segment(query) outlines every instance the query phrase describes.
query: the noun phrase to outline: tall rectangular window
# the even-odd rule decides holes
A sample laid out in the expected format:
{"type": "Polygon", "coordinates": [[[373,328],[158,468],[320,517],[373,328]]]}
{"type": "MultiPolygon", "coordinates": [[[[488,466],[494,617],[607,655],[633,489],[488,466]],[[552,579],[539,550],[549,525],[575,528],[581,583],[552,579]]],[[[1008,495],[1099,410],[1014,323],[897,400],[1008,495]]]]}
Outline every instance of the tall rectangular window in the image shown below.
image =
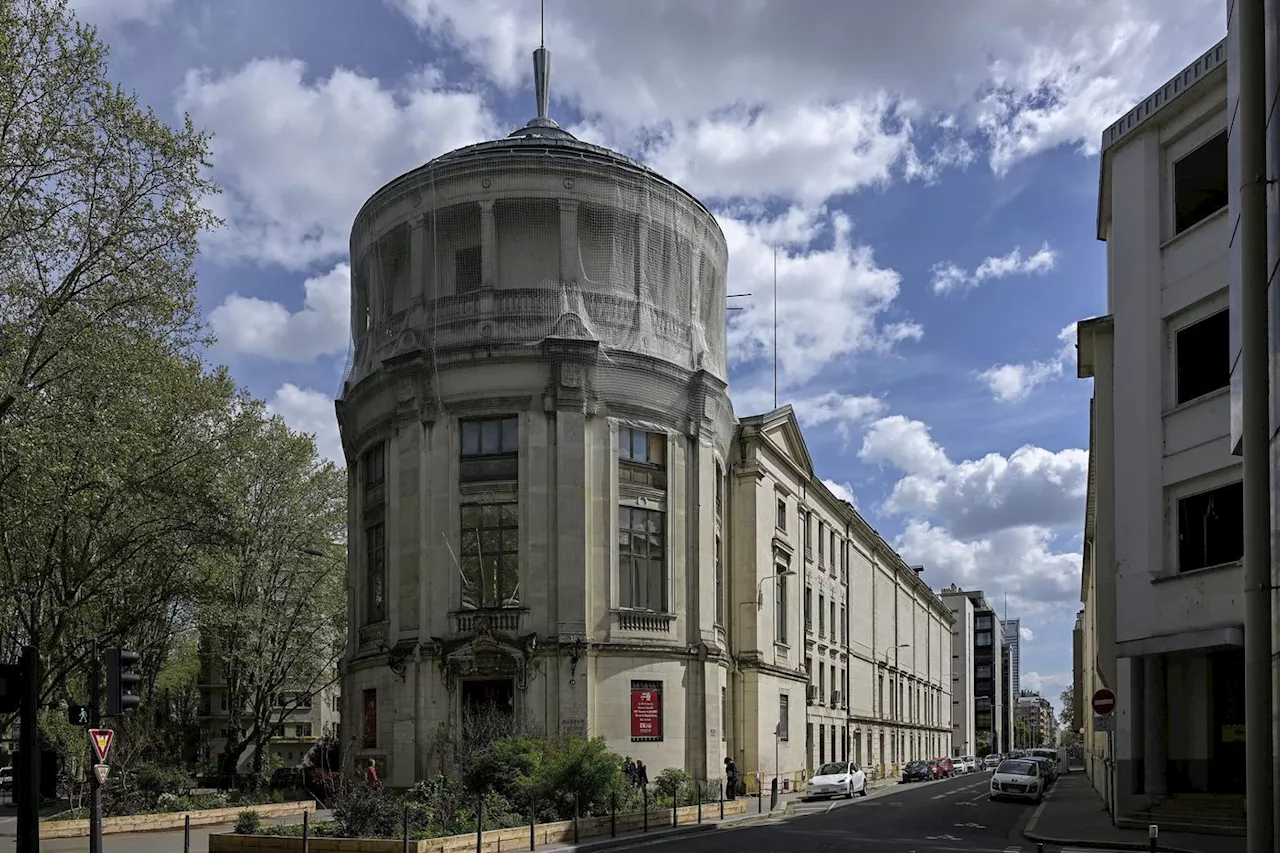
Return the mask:
{"type": "Polygon", "coordinates": [[[519,602],[519,537],[518,504],[514,502],[486,504],[462,504],[461,511],[462,570],[464,582],[462,605],[465,609],[516,606],[519,602]]]}
{"type": "Polygon", "coordinates": [[[812,631],[812,588],[806,585],[804,596],[803,606],[804,626],[806,632],[812,631]]]}
{"type": "Polygon", "coordinates": [[[362,747],[366,749],[376,748],[378,743],[377,732],[377,693],[376,689],[363,690],[362,703],[362,747]]]}
{"type": "Polygon", "coordinates": [[[825,542],[826,537],[825,532],[825,522],[819,520],[817,527],[817,537],[818,563],[825,566],[825,557],[826,553],[825,542]]]}
{"type": "Polygon", "coordinates": [[[776,527],[780,530],[785,532],[787,529],[787,510],[785,500],[781,498],[777,500],[776,509],[776,527]]]}
{"type": "Polygon", "coordinates": [[[777,727],[777,735],[781,741],[789,741],[789,695],[786,693],[779,693],[779,713],[777,727]]]}
{"type": "Polygon", "coordinates": [[[1177,501],[1178,571],[1182,572],[1234,563],[1243,558],[1243,483],[1238,481],[1222,487],[1182,498],[1177,501]]]}
{"type": "Polygon", "coordinates": [[[840,612],[840,620],[841,642],[847,644],[848,640],[848,627],[846,615],[846,608],[841,605],[840,612]]]}
{"type": "Polygon", "coordinates": [[[665,521],[663,512],[623,506],[619,508],[619,571],[621,582],[621,607],[667,613],[667,577],[665,563],[665,521]]]}
{"type": "Polygon", "coordinates": [[[837,636],[836,609],[836,604],[833,602],[829,602],[829,621],[831,632],[831,636],[834,642],[837,636]]]}
{"type": "Polygon", "coordinates": [[[720,463],[716,461],[715,468],[715,507],[717,519],[722,516],[723,506],[724,476],[724,472],[720,463]]]}
{"type": "Polygon", "coordinates": [[[811,556],[813,544],[812,539],[812,513],[804,510],[803,521],[804,549],[806,556],[811,556]]]}
{"type": "MultiPolygon", "coordinates": [[[[775,582],[775,641],[784,644],[788,643],[787,628],[787,595],[786,578],[778,577],[775,582]]],[[[778,572],[783,571],[779,566],[778,572]]]]}
{"type": "Polygon", "coordinates": [[[826,631],[825,608],[825,597],[821,594],[818,595],[818,634],[820,637],[825,636],[826,631]]]}
{"type": "Polygon", "coordinates": [[[1228,155],[1227,132],[1223,131],[1177,161],[1173,167],[1175,234],[1182,232],[1227,206],[1228,202],[1228,155]]]}
{"type": "Polygon", "coordinates": [[[385,528],[383,522],[376,522],[365,529],[366,585],[366,624],[378,623],[386,620],[386,555],[385,528]]]}
{"type": "Polygon", "coordinates": [[[364,489],[364,509],[367,510],[383,505],[385,497],[385,477],[386,473],[385,444],[380,442],[364,454],[361,464],[364,489]]]}
{"type": "Polygon", "coordinates": [[[724,625],[724,584],[722,550],[722,542],[721,537],[717,535],[715,541],[715,624],[724,625]]]}
{"type": "Polygon", "coordinates": [[[519,420],[517,416],[496,417],[460,420],[461,441],[460,446],[460,481],[465,483],[516,480],[518,476],[519,420]]]}
{"type": "Polygon", "coordinates": [[[667,438],[665,434],[650,432],[635,428],[620,426],[618,430],[619,483],[665,490],[666,486],[665,470],[667,438]]]}
{"type": "Polygon", "coordinates": [[[1226,309],[1178,330],[1175,335],[1176,379],[1176,402],[1182,404],[1229,386],[1230,374],[1229,316],[1226,309]]]}
{"type": "Polygon", "coordinates": [[[482,254],[482,246],[476,245],[455,250],[455,289],[457,294],[463,294],[476,291],[481,288],[483,279],[482,254]]]}

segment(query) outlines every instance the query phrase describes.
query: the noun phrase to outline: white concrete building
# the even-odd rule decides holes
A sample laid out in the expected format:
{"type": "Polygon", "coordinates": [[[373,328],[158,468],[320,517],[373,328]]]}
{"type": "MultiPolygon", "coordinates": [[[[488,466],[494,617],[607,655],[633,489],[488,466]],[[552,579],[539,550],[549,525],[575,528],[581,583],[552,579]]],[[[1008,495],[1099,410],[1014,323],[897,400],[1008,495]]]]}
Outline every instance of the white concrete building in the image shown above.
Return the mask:
{"type": "Polygon", "coordinates": [[[954,621],[952,627],[952,671],[951,675],[952,703],[951,757],[977,755],[975,695],[974,686],[976,612],[974,603],[966,592],[953,584],[940,592],[940,597],[951,613],[954,621]]]}
{"type": "MultiPolygon", "coordinates": [[[[1145,821],[1158,803],[1184,793],[1237,794],[1243,784],[1242,501],[1239,461],[1231,452],[1229,398],[1228,248],[1233,230],[1228,215],[1226,42],[1216,45],[1109,128],[1103,136],[1097,236],[1107,242],[1108,314],[1079,325],[1079,373],[1095,380],[1091,448],[1095,465],[1086,538],[1086,591],[1092,590],[1085,617],[1099,639],[1090,645],[1099,655],[1114,647],[1116,710],[1114,799],[1117,816],[1145,821]]],[[[1100,661],[1095,674],[1105,682],[1111,681],[1108,663],[1100,661]]]]}

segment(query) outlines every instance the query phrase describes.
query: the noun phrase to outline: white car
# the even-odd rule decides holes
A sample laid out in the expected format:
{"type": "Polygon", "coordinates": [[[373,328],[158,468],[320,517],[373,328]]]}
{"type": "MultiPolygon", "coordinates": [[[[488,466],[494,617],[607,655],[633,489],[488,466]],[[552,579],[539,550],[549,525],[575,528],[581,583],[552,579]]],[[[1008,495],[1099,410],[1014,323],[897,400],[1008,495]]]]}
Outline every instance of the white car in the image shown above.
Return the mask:
{"type": "Polygon", "coordinates": [[[816,770],[805,792],[806,798],[843,796],[851,799],[854,795],[867,796],[867,781],[865,773],[853,762],[834,762],[823,765],[816,770]]]}
{"type": "Polygon", "coordinates": [[[1037,804],[1041,802],[1046,788],[1046,781],[1042,775],[1043,769],[1040,761],[1031,759],[1006,759],[1000,763],[991,777],[989,799],[994,800],[1005,798],[1029,800],[1037,804]]]}
{"type": "Polygon", "coordinates": [[[965,756],[954,759],[954,764],[958,773],[966,774],[975,772],[978,768],[977,761],[974,756],[965,756]]]}
{"type": "Polygon", "coordinates": [[[1001,763],[1001,757],[997,754],[985,756],[983,763],[984,770],[993,770],[1001,763]]]}

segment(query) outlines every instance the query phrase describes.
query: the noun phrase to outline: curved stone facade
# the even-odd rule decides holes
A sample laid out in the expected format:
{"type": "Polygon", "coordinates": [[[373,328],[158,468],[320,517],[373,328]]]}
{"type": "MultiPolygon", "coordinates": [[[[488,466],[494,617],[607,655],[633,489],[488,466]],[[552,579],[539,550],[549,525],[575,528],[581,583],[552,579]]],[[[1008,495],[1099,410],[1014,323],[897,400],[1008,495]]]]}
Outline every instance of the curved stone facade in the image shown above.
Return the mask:
{"type": "Polygon", "coordinates": [[[350,635],[343,675],[344,718],[356,758],[376,758],[389,785],[408,785],[432,771],[437,733],[455,728],[471,707],[508,708],[547,731],[602,735],[615,750],[643,758],[653,771],[681,766],[700,778],[720,776],[721,746],[713,732],[727,675],[724,631],[715,626],[717,506],[735,421],[727,395],[725,336],[726,245],[714,218],[696,199],[645,167],[537,121],[510,137],[450,152],[378,190],[357,216],[351,240],[353,354],[337,409],[350,474],[349,539],[350,635]]]}

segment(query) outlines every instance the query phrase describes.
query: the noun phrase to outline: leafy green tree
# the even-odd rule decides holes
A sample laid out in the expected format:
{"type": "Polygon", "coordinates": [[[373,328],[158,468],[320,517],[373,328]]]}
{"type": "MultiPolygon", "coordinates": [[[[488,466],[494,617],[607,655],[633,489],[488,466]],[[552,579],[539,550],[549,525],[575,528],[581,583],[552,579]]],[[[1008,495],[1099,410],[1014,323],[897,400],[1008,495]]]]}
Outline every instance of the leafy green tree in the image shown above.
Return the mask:
{"type": "Polygon", "coordinates": [[[252,750],[252,771],[259,776],[265,767],[267,748],[278,727],[335,681],[346,632],[345,553],[346,473],[318,456],[313,437],[291,431],[278,417],[268,417],[255,405],[242,409],[233,463],[219,474],[217,486],[216,544],[203,563],[198,618],[201,634],[201,652],[210,677],[223,683],[232,715],[222,761],[223,776],[234,775],[247,750],[252,750]]]}
{"type": "Polygon", "coordinates": [[[1076,721],[1074,719],[1074,706],[1075,700],[1074,685],[1070,684],[1061,693],[1059,698],[1060,704],[1058,716],[1060,725],[1069,732],[1075,731],[1077,727],[1076,721]]]}
{"type": "Polygon", "coordinates": [[[207,178],[209,138],[186,120],[180,128],[171,127],[107,79],[107,49],[93,28],[79,25],[65,0],[8,0],[0,4],[0,231],[0,379],[0,428],[52,384],[75,374],[101,378],[130,376],[139,366],[138,359],[121,353],[133,340],[162,341],[174,351],[200,339],[199,317],[192,266],[200,233],[219,223],[201,202],[217,189],[207,178]]]}

